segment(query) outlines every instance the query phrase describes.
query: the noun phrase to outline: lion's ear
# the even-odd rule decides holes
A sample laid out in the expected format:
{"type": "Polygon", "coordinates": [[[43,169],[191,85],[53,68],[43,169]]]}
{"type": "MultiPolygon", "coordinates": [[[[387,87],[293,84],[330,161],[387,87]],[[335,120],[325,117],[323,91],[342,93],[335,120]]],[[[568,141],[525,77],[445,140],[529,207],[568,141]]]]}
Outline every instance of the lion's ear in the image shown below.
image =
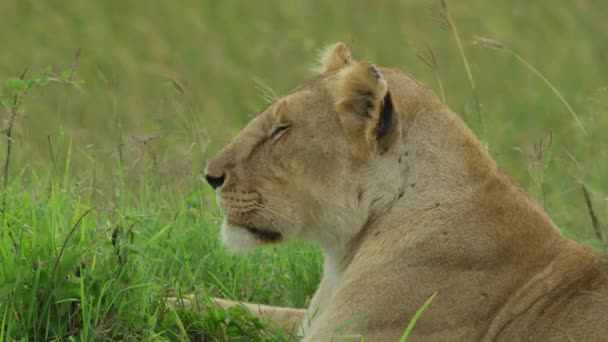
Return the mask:
{"type": "Polygon", "coordinates": [[[347,69],[343,70],[338,81],[337,108],[339,112],[343,112],[354,113],[366,117],[378,119],[380,105],[388,92],[388,86],[386,81],[375,66],[366,61],[362,61],[347,69]]]}
{"type": "Polygon", "coordinates": [[[324,49],[320,54],[319,58],[321,65],[319,69],[321,73],[329,72],[338,70],[350,65],[353,63],[350,52],[344,43],[339,42],[324,49]]]}
{"type": "Polygon", "coordinates": [[[336,109],[347,132],[355,142],[357,153],[362,157],[368,157],[380,149],[384,151],[390,146],[395,139],[395,118],[393,104],[387,82],[377,68],[368,62],[363,61],[346,68],[340,72],[335,95],[336,103],[336,109]]]}

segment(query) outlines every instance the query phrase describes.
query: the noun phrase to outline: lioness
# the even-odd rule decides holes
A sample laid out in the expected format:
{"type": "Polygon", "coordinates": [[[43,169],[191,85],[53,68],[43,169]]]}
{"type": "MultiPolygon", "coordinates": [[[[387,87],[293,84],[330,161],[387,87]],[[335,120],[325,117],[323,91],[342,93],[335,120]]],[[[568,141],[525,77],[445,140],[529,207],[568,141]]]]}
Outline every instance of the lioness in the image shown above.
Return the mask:
{"type": "MultiPolygon", "coordinates": [[[[378,68],[366,61],[354,61],[344,44],[337,43],[322,56],[322,71],[315,79],[288,94],[256,116],[207,166],[204,176],[217,193],[217,200],[225,218],[220,236],[228,246],[239,249],[255,247],[291,239],[302,239],[317,242],[324,252],[324,276],[307,310],[248,304],[251,310],[289,332],[294,330],[307,341],[328,341],[347,334],[360,334],[368,341],[397,341],[415,312],[432,293],[438,293],[410,335],[412,341],[573,341],[608,341],[608,264],[599,255],[561,235],[542,208],[504,174],[467,126],[429,89],[399,69],[378,68]]],[[[218,299],[217,303],[226,307],[236,303],[218,299]]]]}

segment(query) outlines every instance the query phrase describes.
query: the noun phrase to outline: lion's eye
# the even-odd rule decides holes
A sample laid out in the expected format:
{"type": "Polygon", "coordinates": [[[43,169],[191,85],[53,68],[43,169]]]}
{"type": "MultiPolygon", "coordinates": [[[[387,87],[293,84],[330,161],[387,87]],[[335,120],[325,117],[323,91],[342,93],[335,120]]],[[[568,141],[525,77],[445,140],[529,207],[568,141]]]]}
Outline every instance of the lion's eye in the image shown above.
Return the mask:
{"type": "Polygon", "coordinates": [[[278,138],[286,132],[287,132],[288,129],[291,128],[291,124],[285,123],[286,124],[281,124],[273,128],[273,129],[271,132],[270,136],[272,139],[276,139],[278,138]]]}

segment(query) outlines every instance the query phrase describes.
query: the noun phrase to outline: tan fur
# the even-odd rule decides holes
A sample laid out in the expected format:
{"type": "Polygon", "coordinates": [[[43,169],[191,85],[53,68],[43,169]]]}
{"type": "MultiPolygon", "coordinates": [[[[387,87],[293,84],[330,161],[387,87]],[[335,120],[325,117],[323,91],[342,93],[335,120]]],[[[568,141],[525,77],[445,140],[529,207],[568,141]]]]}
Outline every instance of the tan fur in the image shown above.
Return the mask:
{"type": "Polygon", "coordinates": [[[368,341],[397,341],[415,312],[432,293],[438,294],[414,329],[411,341],[596,341],[608,339],[608,265],[599,255],[563,236],[542,209],[500,169],[460,118],[438,100],[434,93],[403,72],[352,61],[343,45],[338,45],[338,56],[325,57],[324,74],[289,94],[257,116],[207,165],[206,176],[226,178],[217,190],[218,202],[226,218],[222,231],[223,240],[232,248],[249,248],[283,240],[300,238],[318,243],[325,253],[324,275],[307,311],[265,306],[258,312],[288,331],[297,326],[306,341],[326,341],[346,334],[360,334],[368,341]],[[378,124],[390,92],[394,109],[389,131],[380,138],[378,124]],[[266,239],[245,226],[264,232],[266,239]]]}
{"type": "Polygon", "coordinates": [[[328,47],[322,51],[319,58],[320,62],[320,66],[317,70],[322,73],[325,73],[341,69],[353,63],[350,52],[347,48],[346,45],[340,42],[328,47]]]}

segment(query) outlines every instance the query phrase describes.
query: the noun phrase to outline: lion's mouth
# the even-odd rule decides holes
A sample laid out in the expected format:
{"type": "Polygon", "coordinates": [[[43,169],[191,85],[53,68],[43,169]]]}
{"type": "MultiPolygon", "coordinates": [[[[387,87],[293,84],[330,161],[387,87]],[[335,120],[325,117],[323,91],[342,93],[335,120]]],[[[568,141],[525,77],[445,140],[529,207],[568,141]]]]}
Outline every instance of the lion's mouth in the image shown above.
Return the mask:
{"type": "Polygon", "coordinates": [[[231,225],[242,228],[246,230],[253,235],[254,235],[260,239],[269,242],[277,242],[282,238],[282,234],[278,232],[247,225],[234,222],[229,222],[231,225]]]}

